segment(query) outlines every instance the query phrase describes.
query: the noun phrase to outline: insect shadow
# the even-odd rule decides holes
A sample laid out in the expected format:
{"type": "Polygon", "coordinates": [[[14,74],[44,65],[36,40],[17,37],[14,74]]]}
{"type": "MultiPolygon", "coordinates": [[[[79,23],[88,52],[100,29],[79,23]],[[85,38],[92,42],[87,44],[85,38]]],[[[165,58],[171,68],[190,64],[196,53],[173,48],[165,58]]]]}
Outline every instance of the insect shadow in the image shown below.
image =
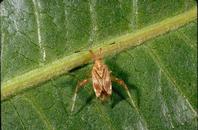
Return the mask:
{"type": "Polygon", "coordinates": [[[83,103],[85,104],[81,106],[74,115],[76,115],[82,111],[86,106],[90,104],[93,99],[95,98],[95,95],[92,91],[91,96],[90,94],[88,98],[87,98],[85,103],[83,103]]]}
{"type": "MultiPolygon", "coordinates": [[[[123,80],[126,84],[128,87],[129,91],[134,93],[135,95],[136,96],[132,96],[137,98],[137,104],[139,107],[140,103],[140,90],[135,85],[131,83],[132,81],[129,82],[128,76],[129,78],[130,74],[122,70],[121,67],[117,66],[119,65],[115,63],[116,59],[116,56],[113,57],[113,58],[105,60],[105,62],[108,66],[109,68],[112,72],[111,74],[116,77],[123,80]]],[[[114,94],[113,94],[111,98],[112,98],[112,102],[111,107],[114,108],[120,101],[124,100],[128,97],[125,90],[116,83],[112,82],[112,86],[114,94]]],[[[130,104],[128,101],[127,102],[130,104]]]]}

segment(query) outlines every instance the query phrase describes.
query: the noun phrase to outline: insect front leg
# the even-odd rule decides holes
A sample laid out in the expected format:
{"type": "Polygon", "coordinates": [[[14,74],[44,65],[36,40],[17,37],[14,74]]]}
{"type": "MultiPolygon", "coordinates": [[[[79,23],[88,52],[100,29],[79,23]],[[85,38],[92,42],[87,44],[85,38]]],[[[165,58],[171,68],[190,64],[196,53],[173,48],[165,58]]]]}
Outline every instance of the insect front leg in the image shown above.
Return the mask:
{"type": "Polygon", "coordinates": [[[116,78],[118,77],[111,76],[111,80],[117,83],[124,88],[126,92],[129,97],[132,104],[135,109],[136,109],[136,106],[129,91],[127,86],[123,80],[116,78]]]}
{"type": "Polygon", "coordinates": [[[73,100],[71,111],[71,113],[74,109],[75,103],[77,95],[77,94],[80,89],[81,88],[89,82],[89,79],[84,79],[83,81],[79,82],[78,83],[76,87],[75,92],[73,98],[72,102],[73,100]]]}

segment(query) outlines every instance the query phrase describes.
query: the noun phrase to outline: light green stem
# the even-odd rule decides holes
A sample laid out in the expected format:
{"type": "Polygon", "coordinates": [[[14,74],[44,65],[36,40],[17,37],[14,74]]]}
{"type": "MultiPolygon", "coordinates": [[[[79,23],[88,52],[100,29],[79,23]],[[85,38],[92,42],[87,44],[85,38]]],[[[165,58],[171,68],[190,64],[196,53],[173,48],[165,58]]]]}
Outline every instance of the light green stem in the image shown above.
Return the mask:
{"type": "MultiPolygon", "coordinates": [[[[76,53],[53,62],[41,67],[15,77],[9,80],[2,83],[1,92],[1,100],[4,100],[11,96],[12,96],[28,88],[39,86],[37,84],[41,83],[55,77],[67,72],[72,69],[79,66],[87,63],[90,61],[91,57],[88,51],[89,50],[77,53],[76,53]]],[[[93,48],[92,50],[95,51],[99,48],[102,48],[103,52],[104,52],[105,56],[111,55],[132,47],[137,46],[148,40],[160,35],[176,29],[196,19],[197,17],[197,7],[194,7],[194,8],[186,12],[181,14],[164,20],[155,24],[146,27],[136,32],[126,34],[103,42],[105,44],[99,44],[99,46],[93,48]]]]}

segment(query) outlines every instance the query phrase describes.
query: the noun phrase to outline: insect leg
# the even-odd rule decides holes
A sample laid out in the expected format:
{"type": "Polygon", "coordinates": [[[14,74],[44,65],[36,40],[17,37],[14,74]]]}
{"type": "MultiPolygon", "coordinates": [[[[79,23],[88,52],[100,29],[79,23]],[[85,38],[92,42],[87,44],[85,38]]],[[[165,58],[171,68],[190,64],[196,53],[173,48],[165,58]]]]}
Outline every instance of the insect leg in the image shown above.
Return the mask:
{"type": "Polygon", "coordinates": [[[71,111],[71,113],[74,109],[75,103],[77,95],[77,94],[80,89],[81,88],[90,81],[88,80],[90,79],[84,79],[83,81],[79,82],[78,83],[76,87],[74,95],[72,101],[73,101],[71,111]]]}
{"type": "Polygon", "coordinates": [[[130,99],[131,102],[134,108],[136,109],[136,106],[129,91],[127,86],[123,80],[116,78],[118,77],[111,76],[111,80],[117,83],[122,86],[125,90],[130,99]]]}

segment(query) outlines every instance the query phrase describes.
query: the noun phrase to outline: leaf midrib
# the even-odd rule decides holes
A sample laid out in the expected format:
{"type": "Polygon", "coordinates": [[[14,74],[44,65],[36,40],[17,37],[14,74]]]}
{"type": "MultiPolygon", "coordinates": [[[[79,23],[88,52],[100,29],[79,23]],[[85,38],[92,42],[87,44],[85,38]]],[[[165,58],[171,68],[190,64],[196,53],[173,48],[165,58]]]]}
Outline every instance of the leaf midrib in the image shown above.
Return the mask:
{"type": "MultiPolygon", "coordinates": [[[[72,54],[72,55],[64,57],[63,58],[38,68],[30,71],[21,75],[15,77],[2,83],[1,94],[1,101],[6,99],[28,88],[32,87],[36,87],[36,85],[43,82],[60,75],[66,73],[71,70],[77,67],[87,63],[90,61],[91,57],[88,51],[89,50],[86,50],[81,52],[72,54]]],[[[103,44],[99,44],[99,46],[93,47],[92,50],[95,51],[99,49],[97,48],[102,48],[104,55],[106,56],[118,53],[126,49],[140,45],[146,41],[160,35],[176,29],[196,19],[197,17],[197,7],[195,6],[190,10],[176,16],[169,18],[166,19],[162,21],[146,27],[136,32],[128,33],[124,35],[108,40],[104,41],[103,44]]]]}

